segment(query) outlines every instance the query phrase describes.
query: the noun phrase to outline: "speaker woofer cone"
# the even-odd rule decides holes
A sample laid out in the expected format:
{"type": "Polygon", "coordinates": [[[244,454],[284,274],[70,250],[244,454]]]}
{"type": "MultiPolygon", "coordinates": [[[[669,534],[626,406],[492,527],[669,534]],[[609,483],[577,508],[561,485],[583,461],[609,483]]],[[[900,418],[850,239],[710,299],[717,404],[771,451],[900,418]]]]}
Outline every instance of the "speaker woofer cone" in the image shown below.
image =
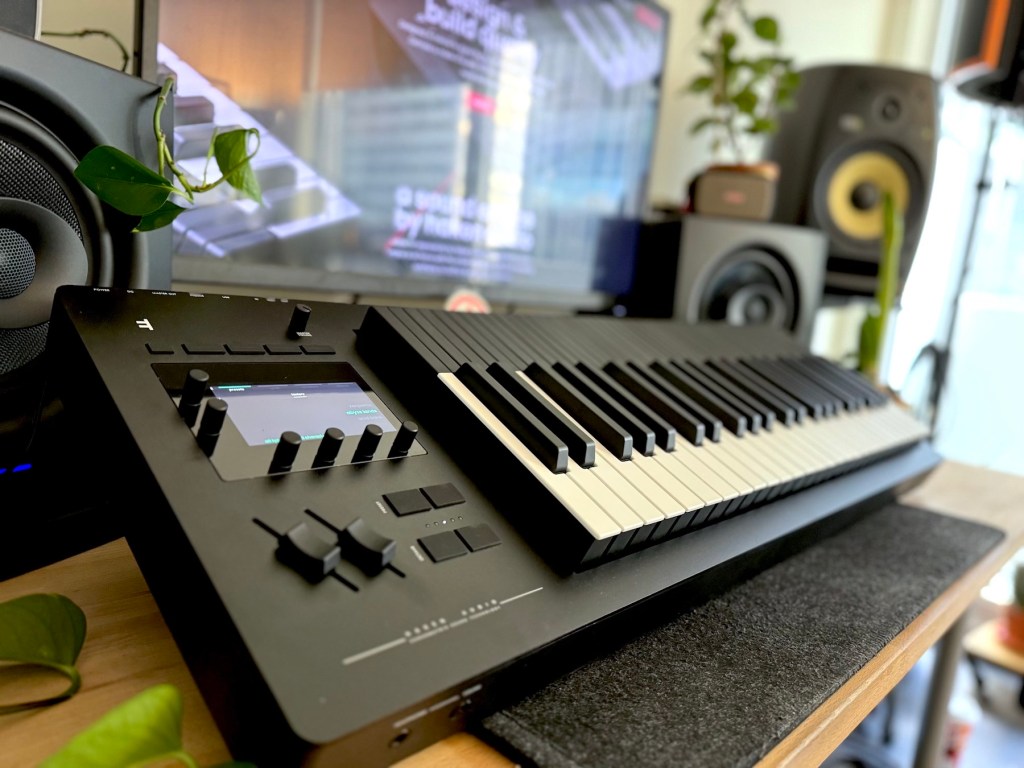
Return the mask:
{"type": "Polygon", "coordinates": [[[700,295],[698,320],[724,321],[732,325],[766,325],[787,330],[795,329],[799,311],[799,299],[795,279],[780,256],[767,247],[745,247],[724,257],[705,282],[700,295]]]}
{"type": "Polygon", "coordinates": [[[915,228],[923,217],[926,188],[919,169],[908,155],[897,147],[883,142],[865,142],[836,152],[825,162],[815,182],[813,197],[815,217],[822,228],[834,241],[841,244],[847,257],[854,256],[877,262],[879,245],[883,229],[883,192],[890,191],[897,209],[902,212],[908,229],[915,228]]]}
{"type": "Polygon", "coordinates": [[[35,257],[34,275],[30,284],[15,296],[0,300],[0,328],[9,329],[27,328],[48,322],[55,289],[65,284],[84,284],[88,274],[88,260],[84,247],[75,232],[61,217],[41,206],[22,200],[0,197],[0,230],[14,231],[25,240],[35,257]]]}

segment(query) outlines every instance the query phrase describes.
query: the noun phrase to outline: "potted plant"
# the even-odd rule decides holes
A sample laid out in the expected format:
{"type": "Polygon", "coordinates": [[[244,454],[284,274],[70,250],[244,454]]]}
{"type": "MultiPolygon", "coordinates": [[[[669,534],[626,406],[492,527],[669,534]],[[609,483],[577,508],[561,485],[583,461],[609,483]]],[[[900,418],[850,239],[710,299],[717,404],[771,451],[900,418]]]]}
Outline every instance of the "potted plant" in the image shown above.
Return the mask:
{"type": "Polygon", "coordinates": [[[794,107],[794,94],[801,81],[791,58],[782,54],[780,25],[776,18],[768,15],[753,15],[748,11],[745,0],[709,0],[700,19],[701,34],[704,42],[699,54],[703,67],[686,87],[688,93],[706,97],[708,109],[691,125],[691,135],[710,133],[712,154],[720,158],[724,155],[728,160],[711,165],[695,182],[696,209],[700,211],[701,183],[710,177],[736,173],[751,176],[763,182],[761,206],[747,206],[748,218],[769,218],[774,202],[774,190],[778,172],[777,164],[753,161],[760,148],[760,139],[778,130],[778,111],[794,107]]]}

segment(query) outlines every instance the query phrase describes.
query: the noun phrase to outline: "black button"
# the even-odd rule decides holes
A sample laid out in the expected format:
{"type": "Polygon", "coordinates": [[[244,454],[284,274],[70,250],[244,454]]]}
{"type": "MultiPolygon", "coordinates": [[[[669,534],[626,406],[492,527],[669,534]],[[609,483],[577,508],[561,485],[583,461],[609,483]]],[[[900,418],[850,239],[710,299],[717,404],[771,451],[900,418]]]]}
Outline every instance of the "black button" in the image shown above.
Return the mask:
{"type": "Polygon", "coordinates": [[[434,562],[440,562],[464,555],[468,552],[467,547],[454,531],[445,531],[419,539],[420,544],[434,562]]]}
{"type": "Polygon", "coordinates": [[[470,551],[475,552],[501,544],[500,538],[486,523],[473,526],[467,526],[456,529],[455,533],[466,545],[470,551]]]}
{"type": "Polygon", "coordinates": [[[431,509],[431,505],[424,496],[418,489],[413,489],[404,491],[384,494],[383,498],[393,510],[395,514],[400,516],[427,511],[431,509]]]}
{"type": "Polygon", "coordinates": [[[299,355],[303,353],[300,347],[296,345],[284,344],[267,344],[263,346],[270,355],[299,355]]]}
{"type": "Polygon", "coordinates": [[[394,557],[397,547],[395,540],[383,536],[370,528],[361,518],[359,516],[338,533],[338,541],[343,557],[357,566],[367,575],[372,576],[379,573],[390,564],[394,557]]]}
{"type": "Polygon", "coordinates": [[[420,489],[435,508],[441,508],[464,503],[465,499],[455,486],[450,483],[445,483],[427,487],[420,489]]]}
{"type": "Polygon", "coordinates": [[[261,345],[229,344],[225,345],[227,350],[230,355],[261,355],[265,354],[265,351],[261,345]]]}
{"type": "Polygon", "coordinates": [[[147,343],[146,347],[150,354],[159,355],[173,355],[175,351],[173,346],[155,343],[147,343]]]}
{"type": "Polygon", "coordinates": [[[279,540],[276,555],[278,560],[296,571],[311,583],[318,583],[339,564],[341,556],[340,547],[317,536],[306,523],[302,522],[289,529],[279,540]]]}
{"type": "Polygon", "coordinates": [[[181,344],[187,354],[202,355],[221,355],[226,353],[223,345],[200,344],[181,344]]]}
{"type": "Polygon", "coordinates": [[[331,355],[335,354],[335,350],[331,345],[315,344],[305,344],[300,346],[304,353],[308,355],[331,355]]]}

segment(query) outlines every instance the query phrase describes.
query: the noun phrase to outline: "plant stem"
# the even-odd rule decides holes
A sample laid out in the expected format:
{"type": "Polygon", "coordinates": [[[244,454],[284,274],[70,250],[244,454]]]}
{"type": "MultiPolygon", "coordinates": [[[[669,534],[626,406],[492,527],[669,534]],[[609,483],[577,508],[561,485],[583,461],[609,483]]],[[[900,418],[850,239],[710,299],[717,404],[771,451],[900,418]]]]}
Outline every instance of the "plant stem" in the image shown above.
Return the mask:
{"type": "Polygon", "coordinates": [[[90,36],[102,36],[112,41],[118,48],[122,57],[122,61],[121,72],[127,72],[130,59],[130,55],[124,44],[114,35],[107,30],[95,29],[84,29],[73,32],[60,32],[45,30],[40,31],[40,36],[61,37],[72,38],[70,37],[84,38],[90,36]]]}

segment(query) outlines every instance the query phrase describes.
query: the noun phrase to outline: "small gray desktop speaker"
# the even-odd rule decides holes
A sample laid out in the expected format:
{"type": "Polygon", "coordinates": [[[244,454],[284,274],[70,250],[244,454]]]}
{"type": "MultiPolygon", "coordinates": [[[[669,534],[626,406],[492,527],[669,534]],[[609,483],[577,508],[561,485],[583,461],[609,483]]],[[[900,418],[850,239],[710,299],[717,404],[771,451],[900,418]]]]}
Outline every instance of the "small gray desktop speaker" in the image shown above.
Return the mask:
{"type": "Polygon", "coordinates": [[[672,317],[689,322],[718,321],[736,325],[767,325],[786,330],[805,343],[810,340],[815,314],[822,299],[828,238],[818,230],[800,226],[690,214],[641,225],[637,238],[636,264],[632,289],[617,302],[626,315],[640,317],[672,317]]]}
{"type": "MultiPolygon", "coordinates": [[[[54,290],[61,284],[155,288],[170,286],[170,231],[132,234],[135,221],[104,205],[72,176],[80,159],[96,145],[110,144],[155,167],[156,145],[152,124],[159,87],[20,35],[0,30],[0,456],[26,427],[40,403],[42,360],[54,290]]],[[[170,131],[169,109],[164,130],[170,131]]]]}

